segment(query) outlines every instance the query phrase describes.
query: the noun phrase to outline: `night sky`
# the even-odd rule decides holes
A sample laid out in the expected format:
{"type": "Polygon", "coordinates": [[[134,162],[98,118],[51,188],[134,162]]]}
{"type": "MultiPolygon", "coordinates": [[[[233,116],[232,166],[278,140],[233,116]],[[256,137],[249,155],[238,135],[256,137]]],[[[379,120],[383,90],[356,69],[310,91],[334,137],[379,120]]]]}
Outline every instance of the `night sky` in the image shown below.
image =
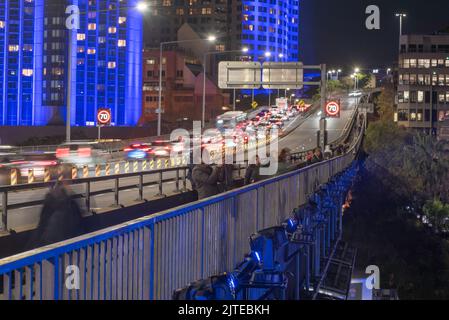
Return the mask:
{"type": "Polygon", "coordinates": [[[300,26],[301,30],[300,49],[302,53],[302,59],[306,64],[327,63],[330,68],[342,67],[347,69],[356,66],[369,69],[386,67],[391,66],[397,57],[399,30],[399,18],[394,17],[396,12],[408,13],[403,25],[403,33],[428,34],[449,27],[449,0],[313,0],[301,0],[301,19],[300,26]],[[366,15],[365,10],[368,5],[376,5],[380,7],[381,30],[367,30],[365,26],[366,15]]]}

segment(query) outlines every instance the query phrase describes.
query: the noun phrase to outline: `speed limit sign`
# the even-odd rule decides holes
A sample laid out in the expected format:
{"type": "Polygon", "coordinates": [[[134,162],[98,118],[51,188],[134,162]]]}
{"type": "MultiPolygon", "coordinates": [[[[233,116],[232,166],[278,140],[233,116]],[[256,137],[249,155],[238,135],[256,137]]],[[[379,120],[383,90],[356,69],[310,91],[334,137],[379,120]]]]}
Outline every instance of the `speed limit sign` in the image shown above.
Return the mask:
{"type": "Polygon", "coordinates": [[[340,102],[338,101],[328,101],[325,108],[326,115],[329,117],[340,117],[340,102]]]}
{"type": "Polygon", "coordinates": [[[98,109],[97,116],[97,122],[99,126],[109,126],[111,123],[111,109],[107,109],[103,108],[102,109],[98,109]]]}

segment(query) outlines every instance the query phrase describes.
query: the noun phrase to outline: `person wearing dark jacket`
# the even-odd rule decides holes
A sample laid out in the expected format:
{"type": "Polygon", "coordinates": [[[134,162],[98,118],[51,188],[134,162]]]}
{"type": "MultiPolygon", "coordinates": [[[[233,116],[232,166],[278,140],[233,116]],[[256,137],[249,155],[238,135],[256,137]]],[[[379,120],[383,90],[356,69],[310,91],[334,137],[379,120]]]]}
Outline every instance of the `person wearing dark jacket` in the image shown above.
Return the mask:
{"type": "Polygon", "coordinates": [[[260,178],[260,165],[261,165],[259,156],[257,155],[256,154],[255,161],[257,163],[251,164],[250,163],[246,170],[245,175],[245,185],[251,184],[257,182],[260,178]]]}
{"type": "Polygon", "coordinates": [[[51,244],[72,238],[83,234],[84,230],[82,222],[82,212],[78,205],[66,189],[61,183],[57,183],[53,189],[46,195],[40,217],[38,226],[28,245],[29,249],[51,244]]]}
{"type": "Polygon", "coordinates": [[[281,175],[288,172],[291,169],[290,164],[288,161],[291,151],[289,148],[283,148],[280,153],[278,159],[278,168],[277,175],[281,175]]]}
{"type": "Polygon", "coordinates": [[[196,187],[196,191],[198,192],[198,200],[210,197],[218,194],[219,192],[218,185],[218,181],[220,169],[217,167],[211,167],[210,165],[202,164],[197,164],[193,169],[192,174],[192,178],[196,187]]]}
{"type": "Polygon", "coordinates": [[[324,160],[323,155],[321,149],[322,148],[316,148],[313,155],[312,164],[314,164],[320,162],[324,160]]]}

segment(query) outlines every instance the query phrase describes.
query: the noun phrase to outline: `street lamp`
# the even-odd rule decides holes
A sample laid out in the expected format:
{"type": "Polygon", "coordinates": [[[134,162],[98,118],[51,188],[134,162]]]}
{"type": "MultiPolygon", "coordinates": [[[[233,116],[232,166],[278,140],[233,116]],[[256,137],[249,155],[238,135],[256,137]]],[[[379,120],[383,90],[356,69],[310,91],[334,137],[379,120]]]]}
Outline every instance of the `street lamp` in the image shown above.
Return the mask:
{"type": "Polygon", "coordinates": [[[141,12],[145,12],[149,9],[149,5],[145,1],[141,1],[136,5],[136,9],[141,12]]]}
{"type": "MultiPolygon", "coordinates": [[[[216,51],[204,53],[203,62],[203,89],[202,96],[203,94],[202,101],[202,126],[204,129],[205,125],[206,102],[206,74],[207,70],[206,63],[207,55],[216,55],[230,53],[246,53],[250,50],[246,47],[245,47],[240,50],[217,51],[216,51]]],[[[235,109],[235,88],[234,90],[234,95],[233,99],[234,111],[235,109]]],[[[213,37],[209,38],[210,39],[213,37]]]]}
{"type": "Polygon", "coordinates": [[[407,16],[407,14],[403,13],[396,13],[395,16],[398,17],[399,17],[400,29],[399,28],[400,33],[399,31],[400,37],[402,34],[402,30],[403,18],[406,18],[407,16]]]}
{"type": "Polygon", "coordinates": [[[400,49],[400,45],[402,33],[403,25],[403,19],[407,17],[407,14],[403,13],[396,13],[395,16],[398,17],[399,17],[399,51],[400,49]]]}
{"type": "Polygon", "coordinates": [[[296,96],[295,93],[293,93],[290,95],[290,99],[289,99],[290,101],[290,105],[292,105],[292,98],[294,98],[296,96]]]}
{"type": "Polygon", "coordinates": [[[342,71],[343,70],[339,69],[337,71],[337,80],[339,80],[339,75],[342,71]]]}
{"type": "Polygon", "coordinates": [[[161,42],[160,45],[159,69],[159,88],[158,107],[157,111],[158,115],[158,119],[157,134],[159,137],[161,135],[162,117],[162,83],[163,63],[162,65],[163,57],[163,46],[166,45],[184,43],[203,41],[213,42],[217,41],[215,36],[209,36],[208,38],[204,39],[197,39],[183,40],[177,41],[161,42]]]}
{"type": "MultiPolygon", "coordinates": [[[[71,142],[71,121],[72,99],[71,100],[72,92],[72,81],[73,77],[72,62],[72,57],[76,59],[75,55],[76,55],[78,50],[77,46],[78,38],[77,40],[78,32],[77,27],[69,29],[68,59],[68,67],[67,77],[68,81],[67,90],[66,118],[66,142],[71,142]]],[[[149,8],[149,4],[145,1],[140,1],[134,6],[124,6],[123,8],[133,9],[138,11],[144,14],[149,8]]],[[[109,8],[109,9],[96,10],[92,11],[97,13],[113,11],[114,9],[109,8]]],[[[72,11],[71,14],[85,15],[88,12],[76,12],[72,11]]],[[[76,108],[76,99],[73,100],[74,104],[74,108],[76,108]]]]}

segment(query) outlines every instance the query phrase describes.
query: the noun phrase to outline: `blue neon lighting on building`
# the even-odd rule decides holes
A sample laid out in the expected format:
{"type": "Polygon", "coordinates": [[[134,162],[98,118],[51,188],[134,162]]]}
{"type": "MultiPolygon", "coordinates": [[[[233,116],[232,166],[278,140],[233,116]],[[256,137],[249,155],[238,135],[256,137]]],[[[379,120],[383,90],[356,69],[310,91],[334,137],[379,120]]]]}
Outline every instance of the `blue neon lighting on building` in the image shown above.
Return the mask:
{"type": "Polygon", "coordinates": [[[44,0],[25,1],[21,0],[0,0],[0,75],[1,79],[0,92],[0,125],[16,126],[21,125],[32,125],[40,120],[42,105],[42,60],[44,0]]]}
{"type": "Polygon", "coordinates": [[[97,1],[92,3],[87,0],[78,0],[81,12],[97,12],[91,16],[81,14],[81,25],[77,35],[84,35],[78,38],[77,44],[76,69],[76,110],[73,110],[72,125],[84,126],[88,123],[96,122],[96,113],[99,108],[110,108],[112,112],[112,122],[119,126],[133,126],[137,124],[141,114],[142,88],[142,63],[143,21],[142,14],[135,8],[139,0],[130,0],[126,1],[114,0],[97,1]],[[107,27],[101,28],[102,25],[107,27]]]}
{"type": "MultiPolygon", "coordinates": [[[[142,84],[143,16],[136,8],[138,0],[105,0],[99,1],[77,0],[68,0],[67,4],[74,4],[79,6],[81,13],[81,25],[78,34],[84,34],[86,39],[68,37],[67,43],[77,44],[78,49],[72,55],[73,76],[71,80],[66,79],[64,84],[65,90],[70,80],[73,84],[73,89],[71,98],[72,104],[72,125],[84,126],[88,123],[96,122],[96,111],[100,108],[111,108],[113,115],[112,123],[119,126],[133,126],[137,124],[141,114],[142,84]]],[[[45,77],[43,64],[44,58],[44,27],[45,3],[52,0],[0,0],[0,125],[20,126],[46,125],[54,109],[43,105],[43,90],[45,77]]],[[[62,115],[64,119],[66,107],[62,106],[62,115]]],[[[64,11],[60,16],[65,23],[64,11]]],[[[67,63],[64,73],[68,74],[67,63]]]]}
{"type": "Polygon", "coordinates": [[[299,11],[300,9],[299,0],[261,0],[257,1],[251,0],[242,0],[242,46],[248,47],[249,51],[249,55],[253,55],[253,60],[272,61],[298,61],[299,45],[299,11]],[[265,52],[271,52],[270,58],[265,56],[265,52]]]}

